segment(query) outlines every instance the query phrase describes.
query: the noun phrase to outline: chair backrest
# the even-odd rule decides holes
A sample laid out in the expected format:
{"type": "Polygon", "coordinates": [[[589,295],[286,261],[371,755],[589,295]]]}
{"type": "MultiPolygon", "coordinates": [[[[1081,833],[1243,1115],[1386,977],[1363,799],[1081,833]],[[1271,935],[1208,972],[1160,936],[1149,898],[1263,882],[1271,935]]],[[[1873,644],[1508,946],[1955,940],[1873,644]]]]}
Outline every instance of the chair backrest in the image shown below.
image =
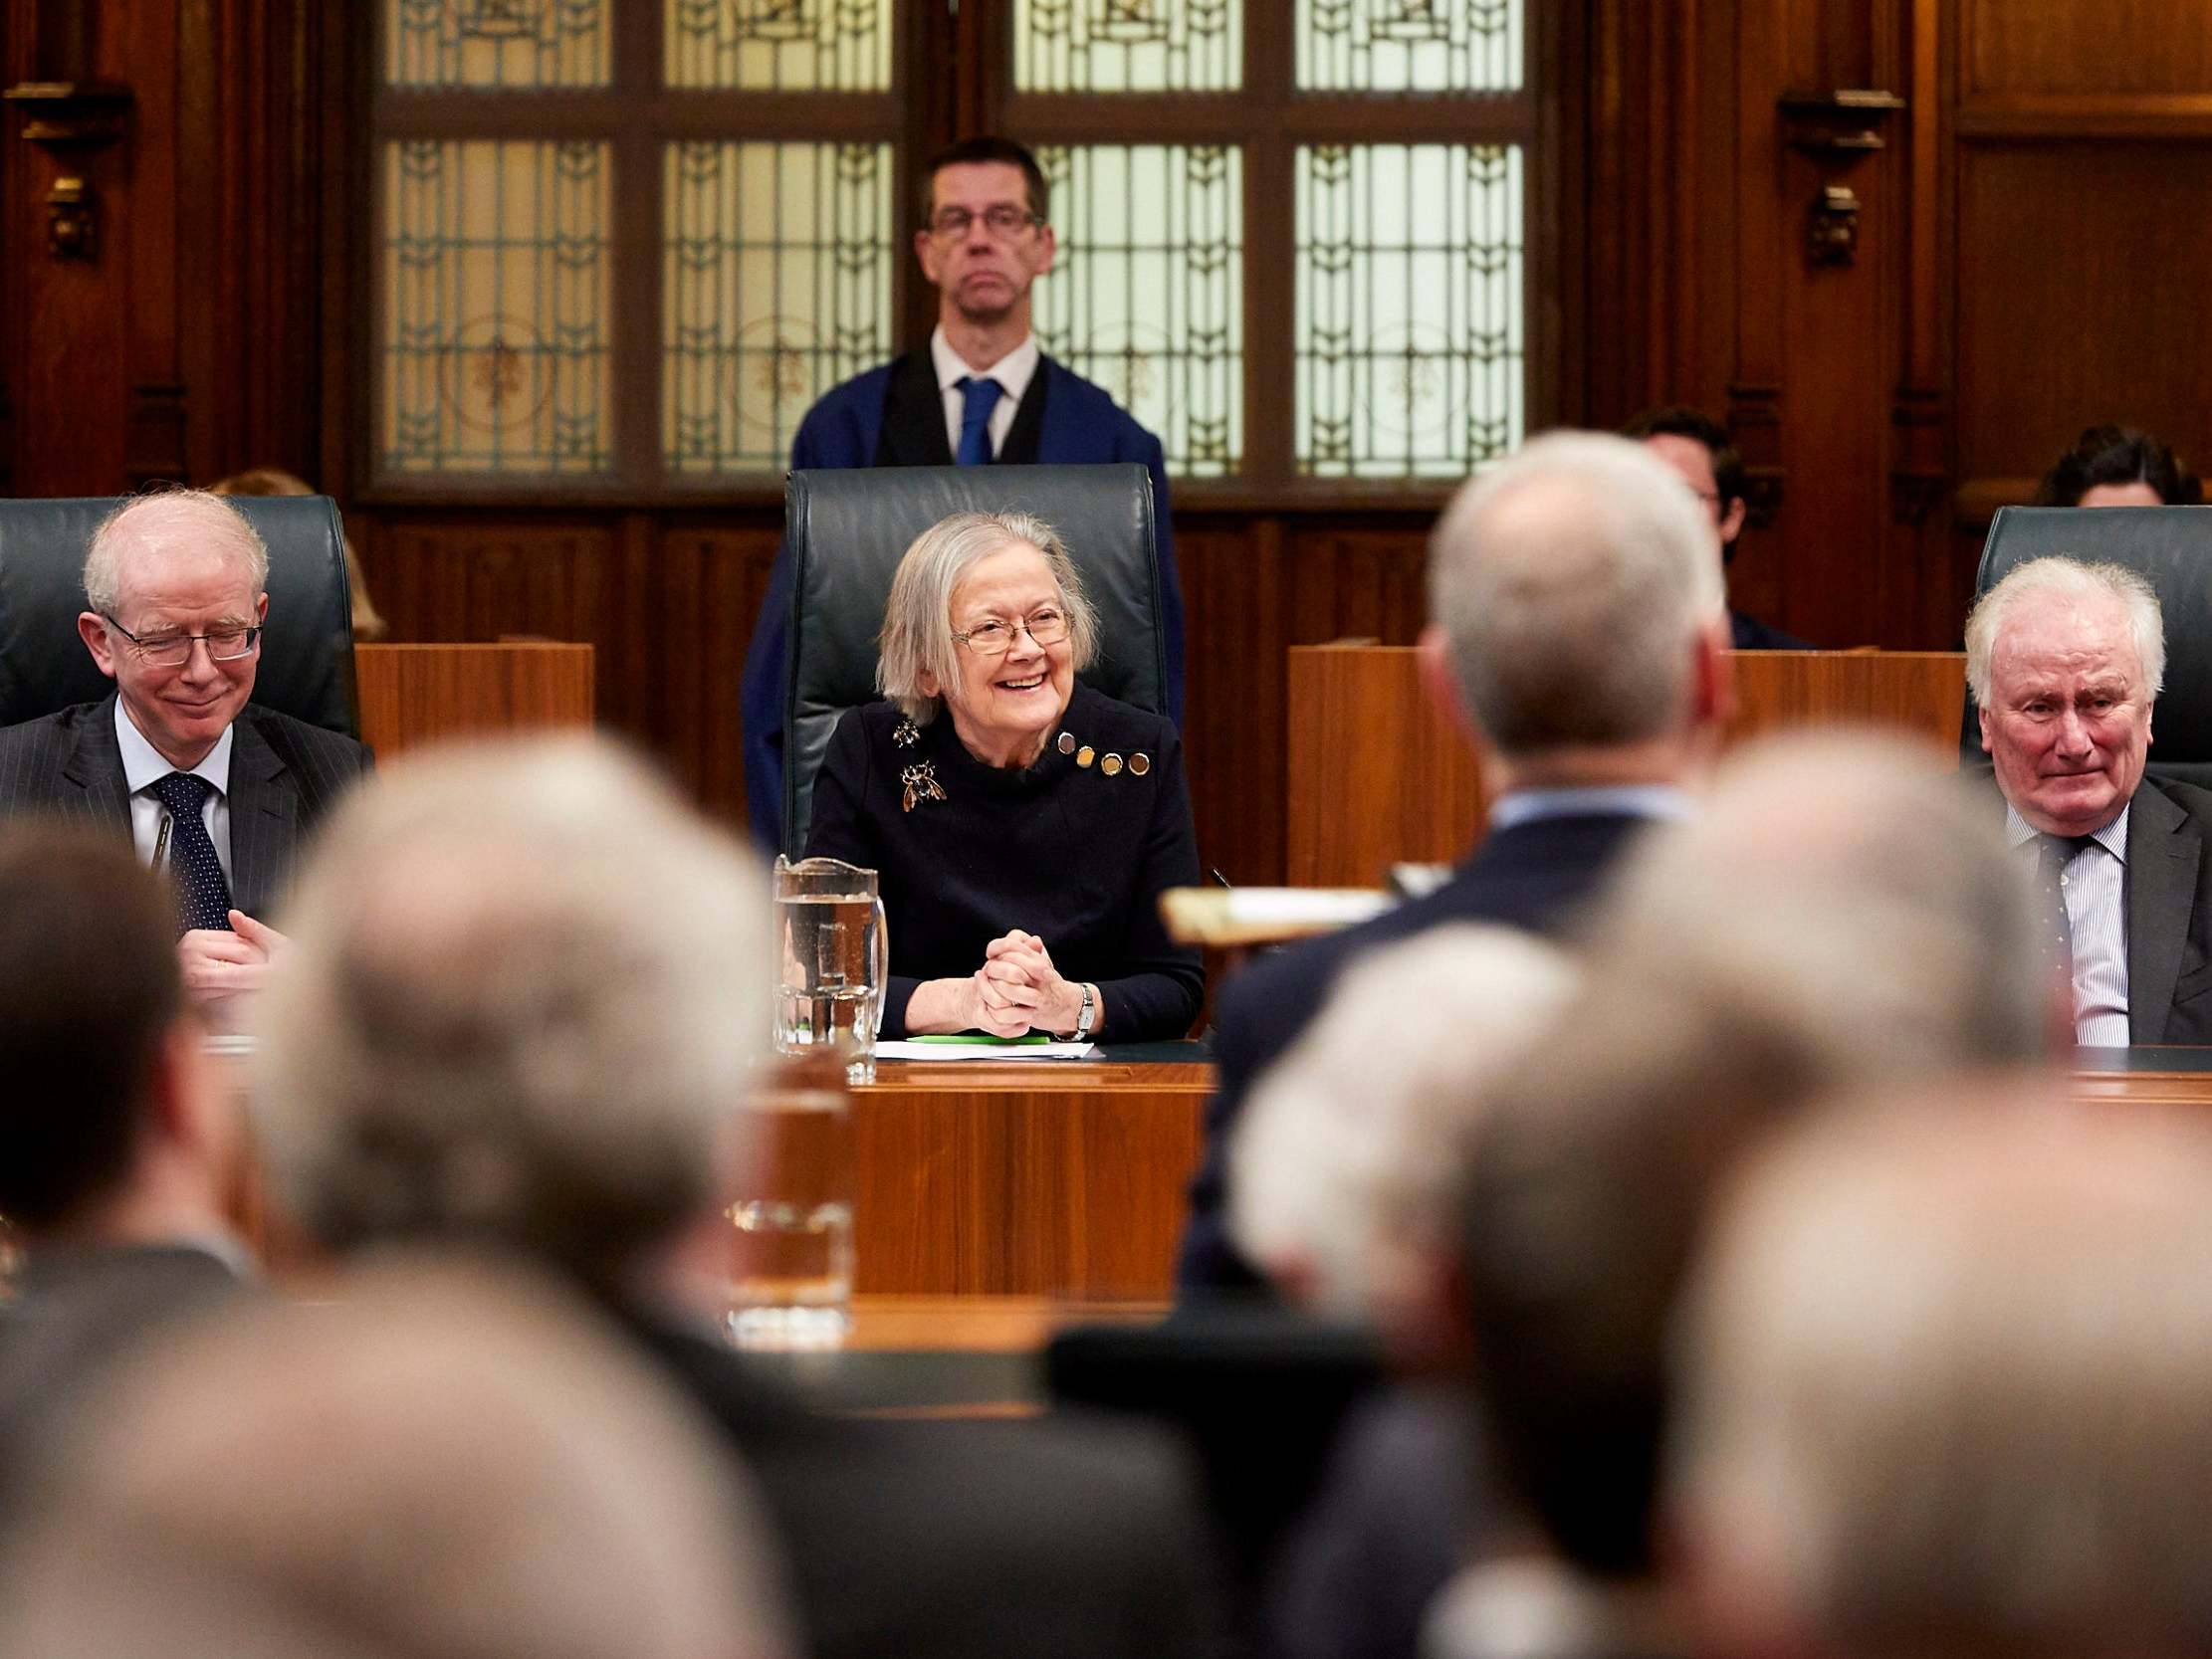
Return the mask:
{"type": "Polygon", "coordinates": [[[782,846],[795,855],[805,842],[814,777],[836,724],[847,711],[876,700],[877,643],[893,573],[909,545],[922,531],[954,513],[1025,511],[1043,518],[1060,532],[1100,618],[1101,650],[1084,681],[1110,696],[1156,713],[1165,712],[1167,679],[1153,494],[1145,466],[1129,465],[813,470],[792,472],[786,486],[786,542],[793,568],[785,706],[782,846]]]}
{"type": "MultiPolygon", "coordinates": [[[[339,515],[328,497],[230,498],[263,537],[270,554],[268,622],[256,671],[253,702],[331,730],[359,735],[348,591],[339,515]]],[[[107,696],[113,686],[96,667],[78,634],[77,617],[87,607],[81,572],[92,532],[121,502],[110,498],[0,499],[0,726],[12,725],[107,696]]]]}
{"type": "MultiPolygon", "coordinates": [[[[2165,684],[2155,704],[2154,736],[2146,770],[2160,777],[2212,788],[2212,507],[2075,508],[2004,507],[1997,512],[1988,532],[1974,587],[1977,600],[2017,565],[2048,555],[2118,564],[2146,576],[2158,595],[2163,614],[2166,651],[2165,684]]],[[[1979,737],[1978,707],[1969,687],[1961,738],[1962,765],[1986,764],[1979,737]]]]}

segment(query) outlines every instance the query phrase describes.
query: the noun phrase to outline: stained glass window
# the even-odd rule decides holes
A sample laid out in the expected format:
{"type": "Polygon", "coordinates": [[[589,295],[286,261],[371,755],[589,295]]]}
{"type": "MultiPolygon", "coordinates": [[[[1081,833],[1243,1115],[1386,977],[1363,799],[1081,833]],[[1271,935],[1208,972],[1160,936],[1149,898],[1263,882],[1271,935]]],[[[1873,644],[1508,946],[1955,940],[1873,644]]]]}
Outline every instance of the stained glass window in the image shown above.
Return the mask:
{"type": "Polygon", "coordinates": [[[666,81],[672,88],[801,92],[875,91],[890,87],[893,0],[665,0],[666,81]]]}
{"type": "Polygon", "coordinates": [[[1378,93],[1500,92],[1520,89],[1524,82],[1526,0],[1296,0],[1297,85],[1304,90],[1378,93]]]}
{"type": "Polygon", "coordinates": [[[394,471],[591,473],[608,465],[609,147],[595,142],[399,141],[385,145],[383,264],[384,300],[380,434],[383,466],[394,471]]]}
{"type": "Polygon", "coordinates": [[[1242,455],[1242,190],[1240,153],[1229,146],[1047,147],[1038,155],[1052,192],[1052,216],[1061,241],[1056,270],[1036,284],[1034,318],[1040,341],[1051,355],[1104,386],[1163,442],[1170,471],[1184,477],[1233,473],[1242,455]]]}
{"type": "Polygon", "coordinates": [[[664,179],[665,254],[662,445],[671,472],[778,471],[786,464],[793,432],[810,403],[831,385],[893,354],[893,161],[889,145],[683,142],[667,148],[664,179]]]}
{"type": "Polygon", "coordinates": [[[1234,90],[1241,84],[1243,0],[1016,0],[1012,19],[1014,84],[1022,92],[1141,93],[1234,90]]]}
{"type": "Polygon", "coordinates": [[[1296,372],[1296,455],[1300,472],[1326,477],[1460,476],[1519,444],[1524,417],[1523,213],[1522,152],[1518,146],[1424,145],[1301,146],[1297,154],[1296,372]]]}
{"type": "Polygon", "coordinates": [[[485,90],[536,90],[597,87],[608,83],[611,0],[385,0],[386,80],[395,87],[485,90]]]}

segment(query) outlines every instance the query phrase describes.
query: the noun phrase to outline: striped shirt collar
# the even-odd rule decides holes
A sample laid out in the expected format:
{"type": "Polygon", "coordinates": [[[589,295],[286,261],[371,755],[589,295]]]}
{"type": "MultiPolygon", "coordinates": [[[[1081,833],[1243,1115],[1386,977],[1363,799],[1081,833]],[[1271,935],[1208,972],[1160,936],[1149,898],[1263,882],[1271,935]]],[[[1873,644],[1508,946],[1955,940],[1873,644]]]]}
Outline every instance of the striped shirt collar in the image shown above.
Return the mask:
{"type": "MultiPolygon", "coordinates": [[[[2126,864],[2126,829],[2131,808],[2131,800],[2117,816],[2087,838],[2104,849],[2122,864],[2126,864]]],[[[2005,834],[2008,846],[2016,848],[2024,845],[2039,833],[2020,816],[2015,808],[2008,803],[2005,824],[2005,834]]]]}

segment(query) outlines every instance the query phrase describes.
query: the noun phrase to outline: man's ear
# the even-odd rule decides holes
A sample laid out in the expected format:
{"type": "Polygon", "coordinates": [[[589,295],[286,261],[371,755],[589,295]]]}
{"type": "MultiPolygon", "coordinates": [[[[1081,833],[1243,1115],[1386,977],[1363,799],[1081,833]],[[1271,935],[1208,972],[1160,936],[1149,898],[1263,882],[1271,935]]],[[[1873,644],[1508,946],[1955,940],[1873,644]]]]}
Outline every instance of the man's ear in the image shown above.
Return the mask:
{"type": "Polygon", "coordinates": [[[1731,551],[1747,519],[1748,504],[1744,498],[1738,496],[1729,505],[1728,509],[1718,519],[1718,531],[1724,549],[1731,551]]]}
{"type": "Polygon", "coordinates": [[[1449,661],[1448,637],[1441,623],[1433,621],[1426,625],[1417,642],[1417,668],[1422,689],[1429,700],[1478,751],[1485,746],[1485,738],[1465,704],[1463,693],[1449,661]]]}
{"type": "Polygon", "coordinates": [[[1992,726],[1992,718],[1988,708],[1977,705],[1977,715],[1980,738],[1980,747],[1986,753],[1993,752],[1992,726]]]}
{"type": "Polygon", "coordinates": [[[1736,714],[1735,688],[1727,622],[1724,615],[1699,628],[1692,639],[1692,709],[1693,725],[1719,732],[1725,729],[1736,714]]]}
{"type": "Polygon", "coordinates": [[[933,234],[927,228],[916,230],[914,241],[915,252],[926,279],[933,287],[941,286],[933,234]]]}
{"type": "Polygon", "coordinates": [[[1049,273],[1053,268],[1056,256],[1056,238],[1052,228],[1049,224],[1038,227],[1039,256],[1034,275],[1041,276],[1049,273]]]}
{"type": "Polygon", "coordinates": [[[114,679],[116,674],[114,647],[109,636],[109,624],[100,613],[92,611],[80,612],[78,624],[81,639],[101,672],[108,678],[114,679]]]}

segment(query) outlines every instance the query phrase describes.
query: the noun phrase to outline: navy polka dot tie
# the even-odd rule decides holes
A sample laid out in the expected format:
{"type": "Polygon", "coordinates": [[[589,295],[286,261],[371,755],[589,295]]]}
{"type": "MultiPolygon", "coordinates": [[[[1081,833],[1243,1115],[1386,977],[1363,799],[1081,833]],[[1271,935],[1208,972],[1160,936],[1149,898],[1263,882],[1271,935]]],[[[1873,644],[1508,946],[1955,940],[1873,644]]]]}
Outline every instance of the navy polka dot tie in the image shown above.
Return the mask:
{"type": "Polygon", "coordinates": [[[180,933],[194,929],[230,931],[231,892],[203,817],[203,806],[215,787],[199,775],[173,771],[148,786],[147,792],[162,804],[171,818],[167,861],[179,884],[180,933]]]}

